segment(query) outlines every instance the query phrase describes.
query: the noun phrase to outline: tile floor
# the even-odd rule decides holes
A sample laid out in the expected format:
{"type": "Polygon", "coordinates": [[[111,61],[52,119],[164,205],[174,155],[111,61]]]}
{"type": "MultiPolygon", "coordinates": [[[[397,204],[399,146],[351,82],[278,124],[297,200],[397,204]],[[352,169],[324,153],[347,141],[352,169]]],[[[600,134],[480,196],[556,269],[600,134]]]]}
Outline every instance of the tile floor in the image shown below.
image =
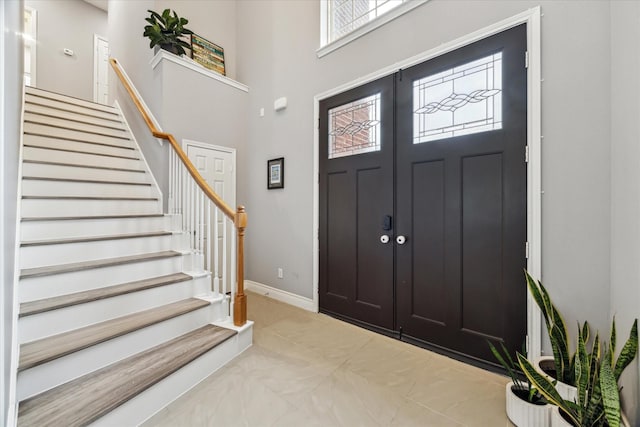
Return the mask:
{"type": "Polygon", "coordinates": [[[251,427],[284,426],[300,427],[315,426],[488,426],[512,426],[505,414],[504,389],[507,378],[467,365],[417,347],[367,331],[324,315],[307,312],[251,292],[248,296],[249,318],[255,321],[253,346],[241,355],[148,421],[144,426],[247,426],[251,427]]]}

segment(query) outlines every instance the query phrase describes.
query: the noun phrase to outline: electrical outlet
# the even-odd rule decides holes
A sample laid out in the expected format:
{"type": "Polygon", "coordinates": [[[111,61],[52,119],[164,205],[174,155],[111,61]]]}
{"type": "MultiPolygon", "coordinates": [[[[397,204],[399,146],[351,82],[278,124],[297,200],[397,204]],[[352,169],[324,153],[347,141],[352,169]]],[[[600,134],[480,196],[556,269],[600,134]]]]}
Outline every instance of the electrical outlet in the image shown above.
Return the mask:
{"type": "Polygon", "coordinates": [[[280,279],[284,278],[283,277],[283,270],[282,268],[278,268],[277,271],[277,277],[280,279]]]}

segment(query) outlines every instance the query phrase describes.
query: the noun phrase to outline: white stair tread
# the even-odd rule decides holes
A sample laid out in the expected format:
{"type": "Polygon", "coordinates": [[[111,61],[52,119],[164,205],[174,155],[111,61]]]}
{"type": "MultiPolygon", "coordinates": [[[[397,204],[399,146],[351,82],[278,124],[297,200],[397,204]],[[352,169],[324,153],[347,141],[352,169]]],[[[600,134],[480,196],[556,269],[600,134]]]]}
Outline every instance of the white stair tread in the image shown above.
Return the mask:
{"type": "Polygon", "coordinates": [[[135,160],[140,160],[140,158],[135,156],[118,155],[114,154],[88,151],[84,151],[71,149],[59,147],[48,147],[36,144],[32,144],[25,142],[23,147],[28,147],[40,150],[48,150],[65,152],[69,153],[73,153],[90,155],[97,156],[118,158],[122,159],[135,160]]]}
{"type": "Polygon", "coordinates": [[[193,277],[183,273],[173,274],[162,276],[96,289],[39,300],[27,302],[20,304],[20,311],[19,316],[24,317],[66,307],[99,300],[144,290],[185,281],[189,280],[193,277]]]}
{"type": "Polygon", "coordinates": [[[140,255],[136,255],[92,261],[86,261],[66,264],[23,269],[21,271],[20,279],[66,273],[70,272],[93,269],[137,262],[141,262],[164,258],[174,257],[183,255],[178,252],[172,251],[163,251],[159,252],[151,253],[140,255]]]}
{"type": "Polygon", "coordinates": [[[23,180],[49,181],[62,182],[84,183],[91,184],[111,184],[126,185],[147,186],[151,186],[151,183],[139,182],[116,181],[112,180],[86,179],[62,178],[49,177],[27,176],[23,176],[23,180]]]}
{"type": "Polygon", "coordinates": [[[121,121],[119,117],[113,115],[109,115],[106,117],[99,117],[78,112],[74,112],[58,108],[51,106],[43,105],[40,103],[27,100],[25,102],[25,112],[37,114],[42,116],[59,118],[68,120],[73,122],[96,125],[102,126],[114,129],[126,129],[126,127],[121,121]]]}
{"type": "Polygon", "coordinates": [[[61,129],[65,129],[88,133],[116,137],[116,138],[129,139],[127,130],[123,127],[117,128],[110,126],[105,126],[97,124],[85,123],[64,118],[53,117],[50,115],[46,115],[25,111],[24,123],[36,123],[61,129]]]}
{"type": "Polygon", "coordinates": [[[60,217],[24,217],[20,220],[24,222],[33,221],[52,221],[85,220],[108,219],[114,219],[137,218],[146,218],[161,217],[166,216],[163,214],[148,214],[144,215],[116,215],[94,216],[82,216],[60,217]]]}
{"type": "Polygon", "coordinates": [[[28,164],[26,163],[45,165],[52,165],[69,167],[80,168],[97,169],[108,170],[129,172],[140,173],[146,173],[146,171],[141,169],[119,168],[102,166],[88,165],[69,163],[55,162],[51,161],[31,160],[24,160],[23,163],[28,164]]]}
{"type": "Polygon", "coordinates": [[[236,331],[212,325],[207,325],[150,349],[26,400],[19,403],[18,425],[54,425],[77,426],[89,424],[113,409],[124,403],[223,342],[236,335],[236,331]]]}
{"type": "Polygon", "coordinates": [[[78,243],[126,239],[152,237],[165,236],[171,235],[171,232],[150,232],[148,233],[122,234],[118,235],[83,237],[59,239],[52,239],[32,241],[25,241],[21,243],[21,247],[64,244],[78,243]]]}
{"type": "Polygon", "coordinates": [[[95,324],[21,345],[18,370],[21,371],[56,359],[72,353],[106,341],[159,322],[173,318],[209,305],[208,301],[195,298],[191,298],[173,303],[95,324]]]}
{"type": "Polygon", "coordinates": [[[49,91],[44,89],[27,86],[25,92],[29,98],[34,97],[44,98],[63,102],[69,104],[77,105],[89,109],[105,112],[116,115],[118,115],[117,109],[114,107],[96,103],[82,99],[49,91]]]}

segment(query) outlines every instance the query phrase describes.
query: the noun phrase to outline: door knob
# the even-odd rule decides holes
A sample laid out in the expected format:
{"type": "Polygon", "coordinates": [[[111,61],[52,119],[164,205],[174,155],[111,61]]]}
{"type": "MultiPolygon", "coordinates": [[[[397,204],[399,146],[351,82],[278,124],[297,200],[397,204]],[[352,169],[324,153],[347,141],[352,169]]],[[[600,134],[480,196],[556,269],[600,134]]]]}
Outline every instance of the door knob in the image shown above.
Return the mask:
{"type": "Polygon", "coordinates": [[[397,244],[402,245],[406,242],[406,237],[402,235],[400,235],[396,237],[396,240],[397,244]]]}
{"type": "Polygon", "coordinates": [[[389,236],[387,235],[383,235],[379,237],[381,238],[380,239],[381,243],[385,244],[389,242],[390,240],[389,236]]]}

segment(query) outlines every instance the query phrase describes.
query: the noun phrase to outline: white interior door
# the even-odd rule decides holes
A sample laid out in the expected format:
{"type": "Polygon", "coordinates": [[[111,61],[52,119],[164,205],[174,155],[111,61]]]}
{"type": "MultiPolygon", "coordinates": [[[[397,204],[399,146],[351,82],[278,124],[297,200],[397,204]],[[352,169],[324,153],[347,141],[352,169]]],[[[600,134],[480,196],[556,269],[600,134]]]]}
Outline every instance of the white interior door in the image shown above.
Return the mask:
{"type": "Polygon", "coordinates": [[[108,86],[109,56],[109,47],[107,39],[98,35],[94,35],[94,102],[104,104],[108,104],[109,89],[108,86]]]}
{"type": "MultiPolygon", "coordinates": [[[[235,165],[235,149],[216,146],[208,144],[185,140],[183,144],[188,157],[212,189],[230,206],[234,209],[236,208],[235,165]]],[[[213,223],[217,229],[217,250],[213,251],[217,254],[217,260],[212,257],[212,275],[215,280],[223,280],[223,276],[226,277],[226,289],[230,291],[231,263],[231,233],[235,232],[229,221],[225,221],[224,215],[219,211],[217,217],[212,211],[211,221],[212,229],[206,239],[205,248],[208,248],[208,240],[214,236],[213,223]],[[226,245],[224,241],[225,231],[227,236],[226,245]],[[226,260],[223,254],[226,250],[226,260]]]]}

